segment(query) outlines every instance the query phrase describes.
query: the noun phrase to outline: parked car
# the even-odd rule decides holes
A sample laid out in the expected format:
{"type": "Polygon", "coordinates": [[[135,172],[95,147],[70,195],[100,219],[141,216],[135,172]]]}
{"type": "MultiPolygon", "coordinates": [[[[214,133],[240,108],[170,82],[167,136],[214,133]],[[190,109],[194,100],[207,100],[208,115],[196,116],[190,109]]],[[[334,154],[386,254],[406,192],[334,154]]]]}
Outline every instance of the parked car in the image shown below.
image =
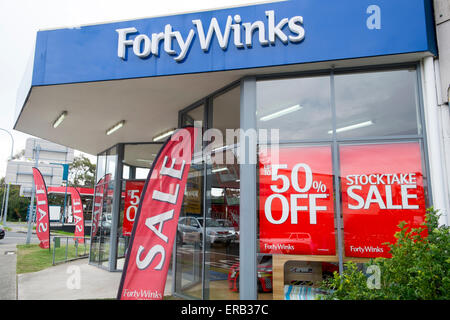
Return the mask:
{"type": "Polygon", "coordinates": [[[105,235],[109,235],[111,230],[112,219],[112,215],[111,213],[107,213],[102,215],[101,222],[102,233],[105,235]]]}
{"type": "MultiPolygon", "coordinates": [[[[266,255],[258,257],[257,278],[258,292],[272,292],[273,288],[272,257],[269,255],[266,255]]],[[[229,289],[232,291],[239,292],[239,263],[235,263],[229,270],[228,279],[229,289]]]]}
{"type": "MultiPolygon", "coordinates": [[[[232,241],[237,239],[237,233],[231,223],[229,224],[222,219],[218,219],[206,218],[206,239],[210,244],[219,243],[229,243],[232,241]]],[[[204,218],[192,217],[183,217],[179,219],[177,240],[181,243],[185,243],[202,242],[203,226],[204,218]]]]}
{"type": "Polygon", "coordinates": [[[5,236],[5,230],[3,226],[1,224],[0,227],[0,239],[3,239],[5,236]]]}

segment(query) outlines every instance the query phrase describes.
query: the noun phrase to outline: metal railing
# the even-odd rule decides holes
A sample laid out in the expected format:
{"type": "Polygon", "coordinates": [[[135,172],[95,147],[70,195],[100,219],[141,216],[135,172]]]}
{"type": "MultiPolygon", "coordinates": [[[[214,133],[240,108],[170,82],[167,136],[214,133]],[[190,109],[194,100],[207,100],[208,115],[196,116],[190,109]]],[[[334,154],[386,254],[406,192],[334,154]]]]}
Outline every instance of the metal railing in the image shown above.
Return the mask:
{"type": "Polygon", "coordinates": [[[86,257],[89,255],[90,239],[85,237],[69,236],[52,236],[52,264],[55,265],[59,263],[63,263],[74,260],[86,257]]]}

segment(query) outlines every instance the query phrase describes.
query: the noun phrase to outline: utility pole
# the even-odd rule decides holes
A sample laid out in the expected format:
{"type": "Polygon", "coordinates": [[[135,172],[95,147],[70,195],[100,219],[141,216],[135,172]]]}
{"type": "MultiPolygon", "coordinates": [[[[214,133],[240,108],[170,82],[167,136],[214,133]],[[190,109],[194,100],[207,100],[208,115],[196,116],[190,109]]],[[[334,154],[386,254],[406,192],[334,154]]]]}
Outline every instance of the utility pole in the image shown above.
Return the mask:
{"type": "MultiPolygon", "coordinates": [[[[7,186],[6,199],[5,206],[3,216],[3,225],[6,225],[7,215],[8,210],[9,194],[10,188],[10,184],[9,182],[7,186]]],[[[14,139],[12,135],[8,130],[1,128],[0,129],[0,130],[4,131],[8,133],[11,139],[12,144],[11,145],[11,150],[10,159],[8,160],[12,160],[14,156],[14,139]]]]}
{"type": "MultiPolygon", "coordinates": [[[[2,216],[4,212],[5,199],[6,193],[5,191],[6,187],[6,181],[3,185],[3,195],[2,206],[0,214],[2,216]]],[[[1,221],[1,217],[0,219],[1,221]]]]}

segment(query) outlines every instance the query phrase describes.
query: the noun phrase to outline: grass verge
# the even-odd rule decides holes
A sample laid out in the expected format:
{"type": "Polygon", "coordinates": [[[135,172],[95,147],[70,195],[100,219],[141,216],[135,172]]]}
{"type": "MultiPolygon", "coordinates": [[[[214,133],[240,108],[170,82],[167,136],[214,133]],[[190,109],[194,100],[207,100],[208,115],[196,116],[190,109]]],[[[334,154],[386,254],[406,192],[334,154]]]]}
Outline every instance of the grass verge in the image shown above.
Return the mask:
{"type": "Polygon", "coordinates": [[[4,223],[0,223],[0,226],[1,224],[6,231],[10,231],[13,230],[9,227],[2,224],[4,223]]]}
{"type": "MultiPolygon", "coordinates": [[[[51,250],[45,249],[40,248],[38,244],[31,244],[27,245],[17,245],[17,256],[16,273],[19,274],[35,272],[48,268],[52,266],[53,252],[53,247],[51,250]]],[[[56,248],[55,255],[55,260],[56,262],[65,260],[66,252],[66,248],[64,244],[62,247],[56,248]]],[[[68,259],[76,258],[76,250],[75,245],[68,245],[68,259]]],[[[84,247],[79,247],[78,251],[78,255],[83,254],[84,252],[84,247]]]]}

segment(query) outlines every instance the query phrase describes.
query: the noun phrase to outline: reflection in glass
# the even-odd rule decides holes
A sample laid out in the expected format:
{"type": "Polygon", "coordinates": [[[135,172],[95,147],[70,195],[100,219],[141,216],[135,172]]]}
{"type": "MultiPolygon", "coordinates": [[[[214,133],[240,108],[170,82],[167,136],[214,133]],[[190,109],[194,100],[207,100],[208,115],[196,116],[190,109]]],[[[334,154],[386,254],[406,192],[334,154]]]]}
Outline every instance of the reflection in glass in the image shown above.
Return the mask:
{"type": "Polygon", "coordinates": [[[203,165],[191,165],[186,186],[186,189],[180,214],[176,239],[176,277],[175,288],[176,292],[201,299],[202,295],[203,241],[203,227],[201,222],[203,209],[203,165]]]}
{"type": "Polygon", "coordinates": [[[117,269],[122,271],[125,261],[125,257],[130,241],[131,232],[133,227],[135,215],[139,206],[144,185],[151,167],[160,150],[162,143],[141,143],[137,144],[124,144],[124,154],[122,162],[123,166],[123,176],[121,186],[121,199],[120,203],[117,236],[118,241],[117,246],[117,269]]]}
{"type": "Polygon", "coordinates": [[[116,147],[114,147],[109,150],[108,150],[106,158],[106,174],[110,174],[111,176],[111,180],[113,180],[115,179],[115,175],[117,163],[117,156],[116,147]]]}
{"type": "Polygon", "coordinates": [[[201,106],[194,108],[196,109],[191,110],[183,115],[182,124],[183,122],[182,127],[185,126],[194,126],[195,122],[196,122],[200,123],[196,126],[198,127],[202,127],[203,125],[204,110],[204,106],[202,104],[201,106]]]}
{"type": "MultiPolygon", "coordinates": [[[[203,239],[204,229],[198,219],[203,217],[203,187],[204,167],[202,163],[194,164],[190,166],[182,207],[180,213],[176,241],[175,292],[195,298],[199,299],[203,298],[202,276],[203,272],[203,239]]],[[[183,115],[181,126],[194,125],[194,121],[199,121],[203,124],[204,107],[202,105],[194,109],[183,115]]]]}
{"type": "Polygon", "coordinates": [[[162,143],[150,143],[148,144],[126,144],[125,147],[124,158],[123,163],[132,168],[151,168],[152,164],[158,153],[161,147],[162,143]]]}
{"type": "Polygon", "coordinates": [[[271,256],[273,260],[273,279],[284,277],[285,283],[274,281],[274,299],[285,299],[283,291],[307,292],[313,282],[305,283],[296,271],[308,270],[319,281],[337,270],[336,242],[334,220],[335,190],[332,162],[340,163],[341,183],[340,211],[343,215],[344,245],[346,256],[365,258],[386,255],[386,248],[381,244],[391,239],[396,231],[392,226],[398,226],[399,216],[415,227],[423,221],[427,198],[427,181],[422,169],[423,153],[420,149],[421,142],[372,143],[361,143],[366,138],[387,137],[400,139],[400,136],[421,134],[417,72],[413,68],[399,70],[347,73],[335,73],[332,79],[328,76],[262,81],[257,81],[257,129],[280,128],[280,162],[268,162],[267,152],[259,153],[259,253],[256,258],[271,256]],[[324,141],[326,145],[295,146],[293,142],[306,142],[310,139],[324,141]],[[321,255],[321,262],[304,261],[297,255],[321,255]],[[339,145],[340,139],[358,139],[359,145],[339,145]],[[382,181],[397,175],[403,183],[382,181]],[[286,264],[291,254],[295,254],[296,265],[286,264]],[[337,142],[330,143],[333,137],[333,126],[336,130],[337,142]],[[336,117],[331,117],[331,106],[335,106],[336,117]],[[331,152],[334,146],[339,146],[339,151],[335,154],[331,152]],[[302,169],[293,176],[295,165],[302,169]],[[311,169],[308,180],[305,164],[311,169]],[[356,176],[364,178],[356,184],[356,176]],[[330,87],[334,93],[332,102],[330,87]]]}
{"type": "Polygon", "coordinates": [[[102,222],[105,203],[106,192],[110,181],[111,175],[107,174],[102,177],[98,182],[94,189],[94,196],[92,217],[91,232],[91,239],[90,262],[93,262],[97,264],[101,262],[100,251],[100,243],[104,240],[102,236],[102,222]]]}
{"type": "Polygon", "coordinates": [[[114,186],[114,181],[111,181],[107,184],[105,184],[105,192],[103,204],[103,208],[99,223],[100,227],[99,229],[100,235],[99,257],[99,261],[105,268],[109,268],[109,261],[110,245],[111,245],[110,241],[112,222],[113,208],[114,186]]]}
{"type": "Polygon", "coordinates": [[[235,284],[239,282],[239,235],[240,173],[237,152],[238,136],[227,140],[227,130],[234,131],[240,127],[240,87],[236,87],[218,96],[213,99],[213,119],[212,127],[222,133],[222,139],[215,140],[212,144],[211,160],[208,164],[207,190],[211,190],[207,202],[206,219],[200,222],[205,225],[206,232],[205,251],[205,299],[224,299],[228,300],[239,299],[239,291],[235,284]]]}
{"type": "Polygon", "coordinates": [[[106,172],[106,153],[104,154],[98,155],[97,159],[96,170],[96,183],[99,183],[99,180],[103,178],[106,172]]]}
{"type": "Polygon", "coordinates": [[[213,149],[222,148],[227,145],[231,146],[235,144],[239,143],[239,134],[231,140],[231,135],[227,142],[227,130],[235,130],[240,128],[240,87],[232,89],[226,93],[216,97],[213,102],[213,128],[220,131],[222,135],[222,141],[212,141],[211,145],[213,149]]]}
{"type": "Polygon", "coordinates": [[[130,175],[130,167],[128,165],[124,165],[123,168],[122,180],[123,179],[129,179],[130,175]]]}
{"type": "MultiPolygon", "coordinates": [[[[411,135],[418,134],[418,104],[416,83],[417,77],[415,70],[408,70],[358,73],[335,75],[335,86],[337,122],[337,137],[342,138],[349,138],[375,136],[402,135],[411,135]]],[[[332,130],[330,126],[327,131],[331,137],[332,130]]]]}
{"type": "Polygon", "coordinates": [[[117,164],[117,151],[115,146],[103,154],[98,156],[97,161],[97,183],[94,188],[94,195],[92,221],[91,232],[91,239],[90,262],[100,265],[109,270],[109,265],[110,241],[112,224],[113,210],[114,186],[114,180],[117,164]]]}
{"type": "Polygon", "coordinates": [[[283,79],[260,81],[257,82],[257,129],[280,129],[280,141],[310,139],[331,139],[327,132],[332,124],[331,120],[330,95],[330,76],[315,76],[317,77],[283,79]]]}
{"type": "Polygon", "coordinates": [[[148,168],[136,168],[135,171],[135,179],[147,179],[148,175],[150,171],[150,169],[148,168]]]}

